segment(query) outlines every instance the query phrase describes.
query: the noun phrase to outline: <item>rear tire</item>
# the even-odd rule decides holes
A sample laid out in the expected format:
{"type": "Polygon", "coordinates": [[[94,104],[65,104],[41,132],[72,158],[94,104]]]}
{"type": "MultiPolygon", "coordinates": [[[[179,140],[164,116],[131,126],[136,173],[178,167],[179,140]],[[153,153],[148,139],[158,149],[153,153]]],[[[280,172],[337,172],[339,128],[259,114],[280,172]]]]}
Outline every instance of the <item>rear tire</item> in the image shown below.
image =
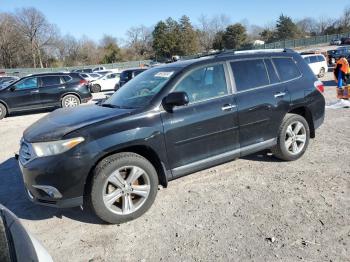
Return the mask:
{"type": "Polygon", "coordinates": [[[6,117],[7,113],[7,109],[1,102],[0,104],[0,120],[6,117]]]}
{"type": "Polygon", "coordinates": [[[80,104],[80,100],[78,96],[71,94],[64,96],[61,103],[62,107],[62,108],[75,107],[79,106],[80,104]]]}
{"type": "Polygon", "coordinates": [[[88,195],[92,209],[98,217],[107,222],[113,224],[120,224],[137,218],[144,214],[151,206],[155,199],[158,188],[158,176],[156,171],[152,164],[145,158],[135,153],[119,153],[111,156],[104,159],[98,164],[93,172],[90,194],[88,195]]]}
{"type": "Polygon", "coordinates": [[[92,93],[96,93],[101,92],[101,86],[97,84],[95,84],[91,86],[91,91],[92,93]]]}
{"type": "Polygon", "coordinates": [[[276,158],[287,161],[293,161],[299,159],[305,152],[307,148],[309,142],[310,136],[310,131],[309,126],[305,118],[299,115],[295,114],[287,114],[284,118],[280,127],[277,139],[277,145],[271,149],[272,152],[276,158]]]}

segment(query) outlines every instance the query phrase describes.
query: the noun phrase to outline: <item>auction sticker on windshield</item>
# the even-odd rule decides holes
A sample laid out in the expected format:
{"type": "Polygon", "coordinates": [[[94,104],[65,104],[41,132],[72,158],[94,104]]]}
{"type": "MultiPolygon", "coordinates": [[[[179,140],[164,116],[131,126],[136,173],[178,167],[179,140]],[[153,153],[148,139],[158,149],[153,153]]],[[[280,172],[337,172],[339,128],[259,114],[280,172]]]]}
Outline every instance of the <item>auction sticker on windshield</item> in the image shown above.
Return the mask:
{"type": "Polygon", "coordinates": [[[159,73],[155,74],[155,77],[168,78],[172,75],[173,75],[174,72],[173,71],[171,72],[157,72],[159,73]]]}

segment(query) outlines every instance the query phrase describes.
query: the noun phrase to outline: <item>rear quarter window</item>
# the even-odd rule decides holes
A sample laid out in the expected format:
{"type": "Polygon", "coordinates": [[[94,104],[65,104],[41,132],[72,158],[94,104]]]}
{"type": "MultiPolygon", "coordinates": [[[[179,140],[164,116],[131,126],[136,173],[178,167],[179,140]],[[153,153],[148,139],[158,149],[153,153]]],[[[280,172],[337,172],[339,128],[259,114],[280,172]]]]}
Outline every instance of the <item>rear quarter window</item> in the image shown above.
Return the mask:
{"type": "Polygon", "coordinates": [[[289,57],[282,57],[280,58],[272,58],[273,62],[274,63],[278,73],[281,80],[282,81],[286,81],[291,80],[297,78],[301,76],[301,73],[298,67],[293,59],[289,57]]]}

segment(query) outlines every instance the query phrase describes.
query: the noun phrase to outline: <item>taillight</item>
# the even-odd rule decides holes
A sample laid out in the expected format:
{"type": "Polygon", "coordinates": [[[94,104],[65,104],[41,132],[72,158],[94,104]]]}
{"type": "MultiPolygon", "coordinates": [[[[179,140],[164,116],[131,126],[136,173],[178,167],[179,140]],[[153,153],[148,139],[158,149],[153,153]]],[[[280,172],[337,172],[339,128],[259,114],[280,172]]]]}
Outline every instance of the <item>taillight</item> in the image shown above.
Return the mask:
{"type": "Polygon", "coordinates": [[[319,81],[315,81],[314,84],[315,87],[320,93],[324,93],[324,86],[323,82],[319,81]]]}
{"type": "Polygon", "coordinates": [[[88,84],[88,81],[84,79],[82,79],[79,81],[79,85],[84,85],[88,84]]]}

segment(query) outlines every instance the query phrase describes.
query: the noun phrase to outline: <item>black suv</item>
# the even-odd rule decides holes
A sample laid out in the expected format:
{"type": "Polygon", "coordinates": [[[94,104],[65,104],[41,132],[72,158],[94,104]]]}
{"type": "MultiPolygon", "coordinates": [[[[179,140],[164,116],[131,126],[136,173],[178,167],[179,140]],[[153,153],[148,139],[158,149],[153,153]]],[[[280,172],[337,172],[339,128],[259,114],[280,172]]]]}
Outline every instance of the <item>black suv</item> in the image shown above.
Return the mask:
{"type": "Polygon", "coordinates": [[[99,217],[111,223],[121,223],[138,217],[148,210],[156,197],[158,185],[166,186],[170,180],[265,149],[271,149],[276,157],[287,161],[296,160],[303,155],[311,138],[315,137],[315,130],[324,122],[325,102],[323,95],[323,83],[319,82],[300,55],[290,50],[245,52],[224,52],[202,58],[178,62],[149,69],[132,80],[103,103],[66,110],[59,109],[39,120],[24,132],[19,154],[19,164],[29,196],[32,200],[42,204],[63,207],[69,207],[89,204],[99,217]]]}
{"type": "Polygon", "coordinates": [[[139,74],[148,69],[145,68],[131,68],[133,69],[129,69],[122,71],[122,73],[120,75],[120,80],[118,84],[116,84],[115,89],[116,90],[117,90],[129,81],[135,77],[139,74]]]}
{"type": "Polygon", "coordinates": [[[0,119],[4,118],[7,114],[17,111],[21,111],[30,110],[53,107],[74,107],[86,102],[92,98],[90,91],[88,82],[77,73],[48,73],[46,74],[38,74],[25,77],[0,90],[0,119]]]}

